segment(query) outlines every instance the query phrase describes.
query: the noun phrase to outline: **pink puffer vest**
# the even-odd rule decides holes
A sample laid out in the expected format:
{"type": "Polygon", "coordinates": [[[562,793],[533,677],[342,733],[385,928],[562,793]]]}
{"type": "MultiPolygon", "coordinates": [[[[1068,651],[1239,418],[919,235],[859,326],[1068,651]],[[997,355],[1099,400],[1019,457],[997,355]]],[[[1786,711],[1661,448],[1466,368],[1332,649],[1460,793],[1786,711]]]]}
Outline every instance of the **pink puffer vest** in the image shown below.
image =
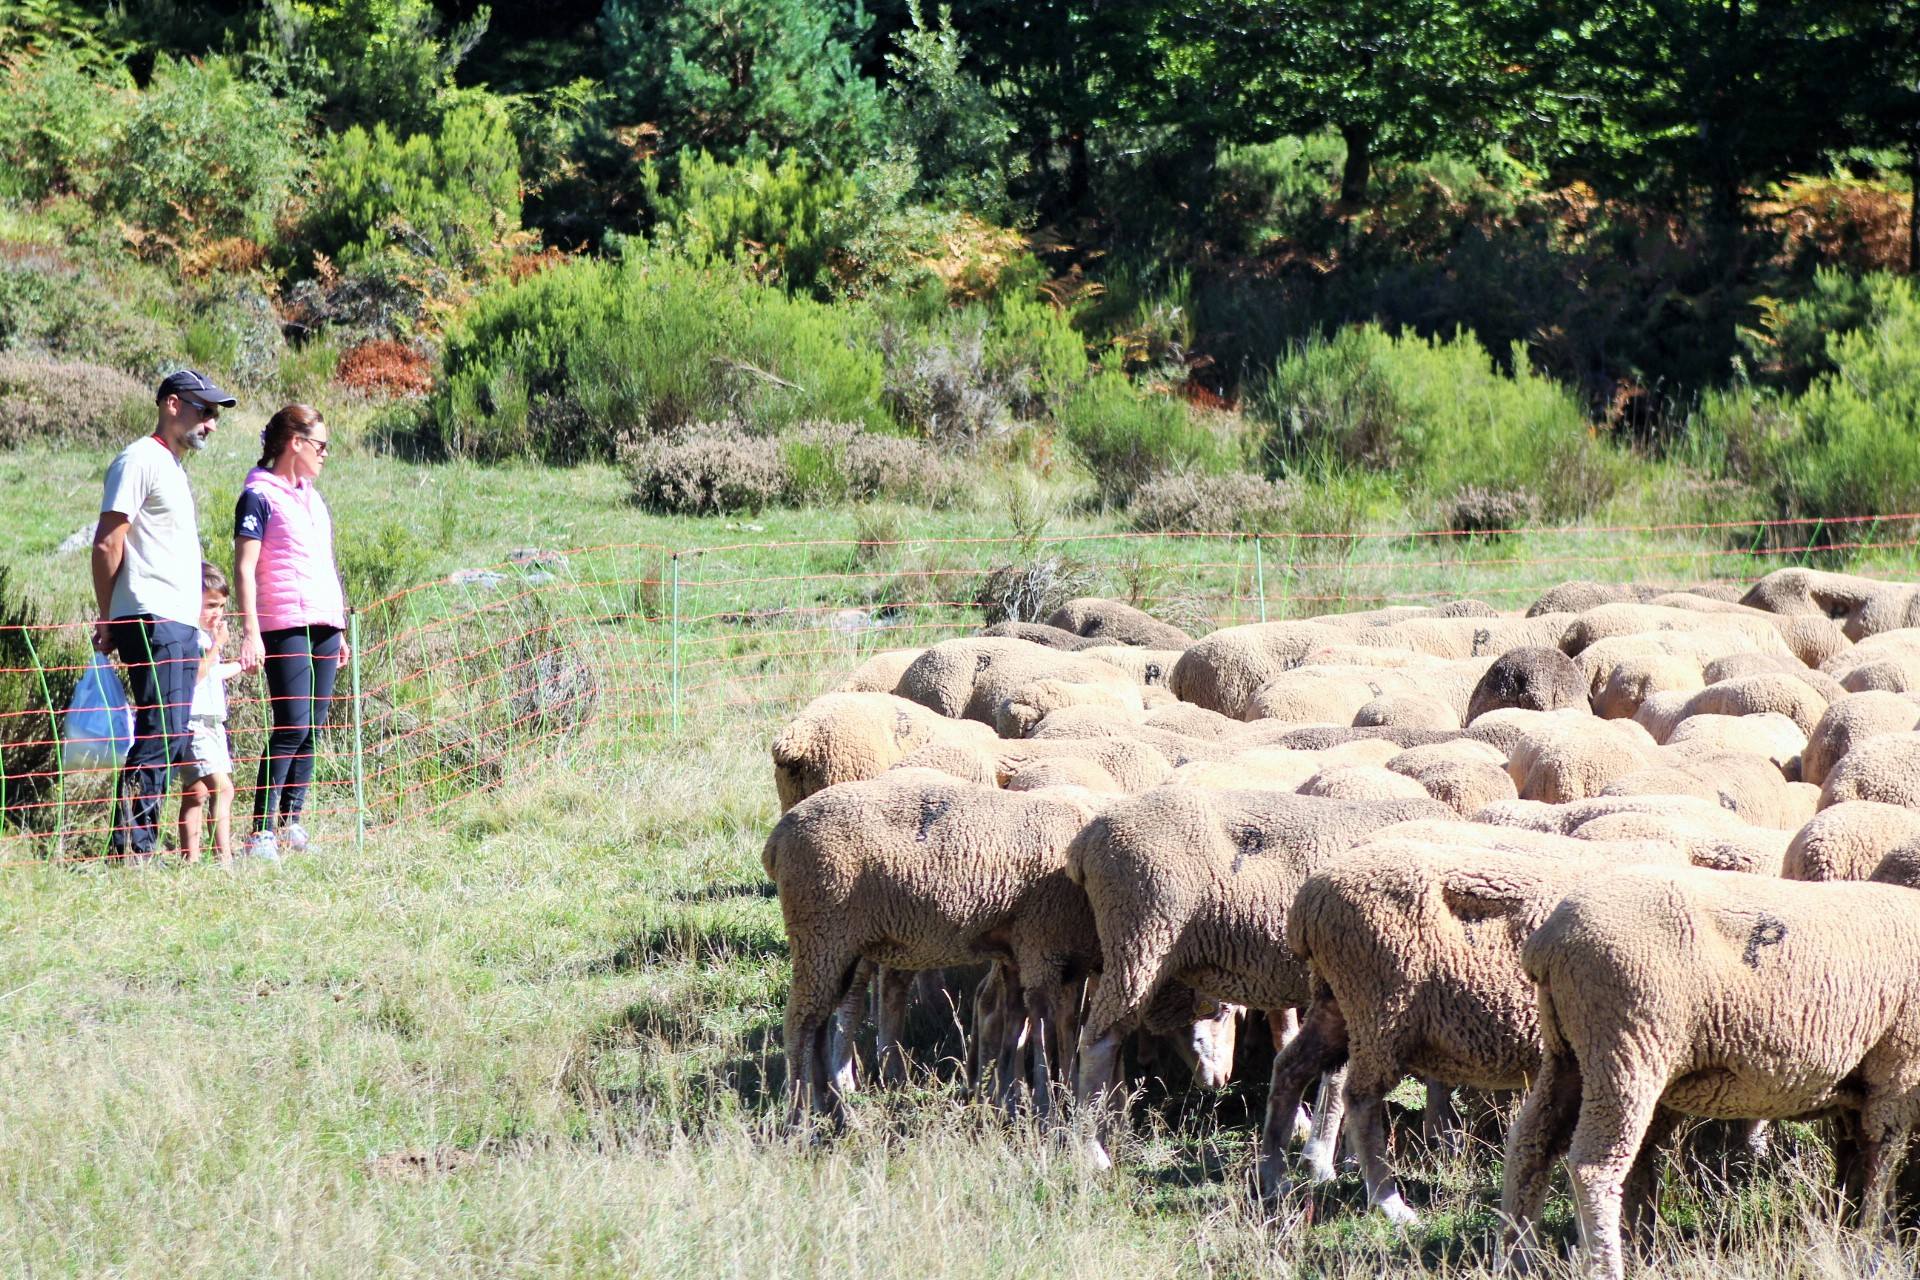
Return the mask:
{"type": "Polygon", "coordinates": [[[312,483],[291,483],[268,470],[256,468],[249,473],[244,486],[263,497],[271,507],[256,571],[256,605],[261,631],[316,625],[345,627],[344,599],[335,567],[330,512],[312,483]]]}

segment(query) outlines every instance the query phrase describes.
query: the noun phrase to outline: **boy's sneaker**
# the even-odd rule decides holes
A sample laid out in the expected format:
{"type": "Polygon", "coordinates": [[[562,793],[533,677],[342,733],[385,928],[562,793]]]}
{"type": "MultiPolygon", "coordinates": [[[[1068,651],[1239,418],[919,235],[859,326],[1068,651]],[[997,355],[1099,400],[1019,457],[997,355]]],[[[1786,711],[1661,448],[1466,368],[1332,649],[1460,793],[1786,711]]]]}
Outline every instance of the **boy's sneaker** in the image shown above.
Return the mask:
{"type": "Polygon", "coordinates": [[[309,845],[309,838],[302,825],[296,821],[281,825],[278,835],[280,845],[287,853],[300,854],[307,852],[309,845]]]}
{"type": "Polygon", "coordinates": [[[244,849],[244,856],[274,862],[279,861],[278,843],[274,833],[270,831],[258,831],[250,837],[244,849]]]}

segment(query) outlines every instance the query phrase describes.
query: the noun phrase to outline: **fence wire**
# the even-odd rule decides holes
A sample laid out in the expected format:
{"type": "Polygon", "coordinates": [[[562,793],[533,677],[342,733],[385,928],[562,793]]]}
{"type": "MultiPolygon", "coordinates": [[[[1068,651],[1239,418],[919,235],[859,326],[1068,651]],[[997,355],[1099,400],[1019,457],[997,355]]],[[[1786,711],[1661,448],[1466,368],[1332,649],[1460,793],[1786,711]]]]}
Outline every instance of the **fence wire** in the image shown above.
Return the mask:
{"type": "MultiPolygon", "coordinates": [[[[1522,610],[1547,588],[1570,578],[1677,588],[1717,581],[1749,581],[1783,565],[1852,563],[1875,577],[1916,576],[1916,515],[1883,517],[1487,531],[1110,534],[948,539],[763,541],[685,546],[643,543],[530,553],[407,587],[353,610],[350,670],[342,673],[329,729],[319,736],[305,825],[334,844],[398,826],[432,821],[457,802],[539,764],[655,745],[719,710],[772,717],[800,705],[837,673],[884,649],[925,645],[1004,620],[1040,620],[1065,599],[1089,594],[1123,599],[1197,634],[1223,626],[1401,604],[1475,598],[1502,610],[1522,610]]],[[[82,763],[91,744],[63,737],[67,709],[90,661],[89,621],[0,628],[0,865],[101,863],[122,820],[113,798],[117,763],[82,763]]],[[[248,675],[229,687],[237,830],[243,830],[270,716],[262,681],[248,675]]],[[[172,804],[162,822],[163,842],[171,839],[172,804]]]]}

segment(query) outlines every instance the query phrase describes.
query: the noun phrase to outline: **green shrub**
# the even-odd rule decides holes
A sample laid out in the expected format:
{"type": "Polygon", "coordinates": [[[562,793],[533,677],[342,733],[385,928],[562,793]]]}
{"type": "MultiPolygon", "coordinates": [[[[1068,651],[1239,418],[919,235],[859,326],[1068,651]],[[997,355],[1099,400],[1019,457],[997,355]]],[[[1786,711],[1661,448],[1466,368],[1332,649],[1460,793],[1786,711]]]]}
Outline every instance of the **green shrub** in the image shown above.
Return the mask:
{"type": "Polygon", "coordinates": [[[509,233],[519,230],[521,211],[517,145],[505,110],[485,99],[466,103],[447,113],[438,134],[417,133],[401,140],[381,122],[370,132],[357,125],[334,138],[314,170],[315,194],[304,232],[309,246],[349,264],[375,258],[396,241],[409,252],[462,271],[475,271],[488,264],[509,233]]]}
{"type": "Polygon", "coordinates": [[[1873,323],[1830,339],[1827,349],[1834,370],[1819,377],[1792,407],[1798,432],[1771,445],[1769,453],[1783,513],[1792,516],[1852,517],[1903,514],[1920,510],[1920,292],[1904,281],[1882,276],[1872,282],[1873,323]]]}
{"type": "Polygon", "coordinates": [[[1580,514],[1611,497],[1632,469],[1632,459],[1601,441],[1571,392],[1531,369],[1522,350],[1514,351],[1515,376],[1505,376],[1469,334],[1443,341],[1391,336],[1375,325],[1347,327],[1328,340],[1314,339],[1283,360],[1254,399],[1253,414],[1269,425],[1264,448],[1270,475],[1289,474],[1310,459],[1324,464],[1396,471],[1430,494],[1448,495],[1467,485],[1536,492],[1544,514],[1555,519],[1580,514]]]}
{"type": "Polygon", "coordinates": [[[928,24],[920,0],[908,0],[908,25],[895,36],[897,50],[885,59],[893,75],[889,88],[895,134],[911,146],[919,162],[918,189],[922,195],[1008,223],[1014,219],[1007,183],[1027,171],[1027,161],[1009,144],[1018,127],[1004,106],[967,67],[967,45],[952,25],[950,5],[941,4],[934,23],[928,24]]]}
{"type": "MultiPolygon", "coordinates": [[[[844,207],[854,196],[854,183],[843,175],[823,171],[793,151],[774,165],[762,157],[724,164],[702,151],[682,154],[677,163],[674,188],[655,197],[664,240],[696,259],[730,256],[750,264],[758,276],[782,281],[792,288],[823,291],[831,281],[829,257],[837,245],[844,207]]],[[[658,169],[650,174],[658,182],[658,169]]]]}
{"type": "Polygon", "coordinates": [[[96,449],[116,449],[152,429],[154,412],[153,390],[116,370],[92,364],[0,354],[0,404],[7,406],[0,416],[0,448],[54,445],[96,449]]]}
{"type": "Polygon", "coordinates": [[[57,193],[93,197],[104,179],[114,141],[132,111],[136,94],[124,68],[100,66],[67,49],[54,49],[38,56],[15,55],[0,63],[0,197],[35,201],[57,193]]]}
{"type": "Polygon", "coordinates": [[[889,425],[880,404],[881,361],[872,348],[870,314],[857,304],[823,304],[750,281],[724,265],[699,264],[665,253],[639,253],[615,262],[580,259],[483,294],[447,335],[440,378],[430,405],[431,419],[450,452],[484,459],[530,454],[561,462],[611,457],[621,433],[656,434],[693,422],[736,418],[765,433],[807,418],[889,425]]]}
{"type": "Polygon", "coordinates": [[[1329,131],[1305,136],[1284,136],[1271,142],[1222,147],[1217,155],[1212,222],[1224,243],[1254,249],[1277,237],[1301,238],[1331,222],[1328,209],[1337,190],[1346,147],[1337,133],[1329,131]]]}
{"type": "Polygon", "coordinates": [[[1761,313],[1759,327],[1741,330],[1741,341],[1761,376],[1797,393],[1805,389],[1819,375],[1834,368],[1828,349],[1832,340],[1874,321],[1881,312],[1888,276],[1860,275],[1838,268],[1818,268],[1807,291],[1795,299],[1760,299],[1761,313]]]}
{"type": "Polygon", "coordinates": [[[1041,300],[1015,295],[1002,298],[985,330],[985,360],[987,368],[1006,390],[1013,410],[1031,417],[1056,404],[1085,378],[1088,365],[1085,342],[1066,310],[1041,300]]]}
{"type": "Polygon", "coordinates": [[[1157,474],[1183,469],[1218,473],[1231,468],[1231,453],[1211,431],[1193,421],[1183,401],[1167,396],[1141,394],[1111,358],[1060,406],[1057,417],[1061,431],[1090,470],[1104,502],[1124,506],[1142,484],[1157,474]]]}
{"type": "Polygon", "coordinates": [[[275,95],[267,85],[245,74],[235,59],[211,56],[198,63],[181,62],[161,53],[146,91],[139,95],[125,130],[116,138],[100,197],[108,206],[143,227],[182,242],[232,235],[267,241],[275,219],[306,168],[304,116],[297,102],[275,95]]]}
{"type": "Polygon", "coordinates": [[[456,66],[486,30],[490,14],[483,5],[472,19],[443,38],[438,15],[429,0],[270,0],[265,26],[293,82],[313,94],[332,120],[381,121],[410,132],[432,128],[456,66]]]}
{"type": "Polygon", "coordinates": [[[886,500],[937,508],[951,503],[961,490],[958,470],[930,446],[902,438],[862,433],[854,424],[806,423],[779,437],[756,436],[737,424],[699,424],[675,434],[624,444],[619,453],[636,505],[665,514],[717,514],[783,506],[886,500]]]}
{"type": "Polygon", "coordinates": [[[109,275],[69,258],[53,247],[0,254],[0,348],[113,367],[141,378],[157,377],[164,368],[177,367],[182,349],[180,323],[185,311],[159,266],[123,261],[109,275]]]}

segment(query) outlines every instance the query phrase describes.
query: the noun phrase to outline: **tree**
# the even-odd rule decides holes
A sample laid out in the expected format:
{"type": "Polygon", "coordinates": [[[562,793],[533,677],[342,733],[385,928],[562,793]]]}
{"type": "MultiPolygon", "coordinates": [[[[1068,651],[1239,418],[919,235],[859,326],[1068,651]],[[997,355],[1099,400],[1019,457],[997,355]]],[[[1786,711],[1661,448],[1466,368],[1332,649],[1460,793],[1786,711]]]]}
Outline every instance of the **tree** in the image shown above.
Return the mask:
{"type": "Polygon", "coordinates": [[[334,128],[385,122],[405,134],[432,128],[437,122],[456,67],[486,31],[491,11],[484,7],[443,37],[439,15],[427,0],[271,0],[264,21],[266,33],[283,58],[292,83],[313,93],[334,128]]]}
{"type": "Polygon", "coordinates": [[[608,0],[599,22],[606,49],[608,87],[625,122],[649,122],[663,132],[664,149],[700,148],[727,159],[748,151],[777,152],[798,146],[838,164],[849,164],[873,152],[881,130],[880,90],[855,66],[854,47],[868,25],[858,4],[837,0],[689,0],[667,5],[654,0],[608,0]]]}
{"type": "Polygon", "coordinates": [[[941,5],[935,24],[927,24],[919,0],[909,0],[909,25],[895,36],[896,51],[885,58],[894,78],[890,86],[894,115],[900,130],[913,147],[920,174],[921,193],[1002,220],[1008,220],[1007,181],[1026,166],[1009,153],[1009,141],[1017,128],[1010,115],[967,65],[967,45],[953,25],[950,5],[941,5]]]}

